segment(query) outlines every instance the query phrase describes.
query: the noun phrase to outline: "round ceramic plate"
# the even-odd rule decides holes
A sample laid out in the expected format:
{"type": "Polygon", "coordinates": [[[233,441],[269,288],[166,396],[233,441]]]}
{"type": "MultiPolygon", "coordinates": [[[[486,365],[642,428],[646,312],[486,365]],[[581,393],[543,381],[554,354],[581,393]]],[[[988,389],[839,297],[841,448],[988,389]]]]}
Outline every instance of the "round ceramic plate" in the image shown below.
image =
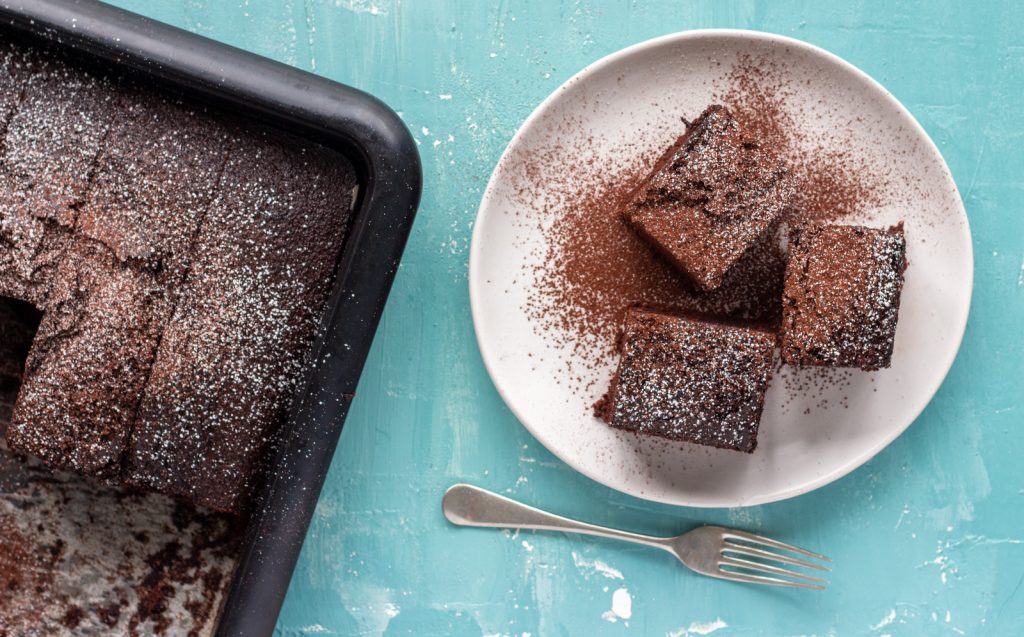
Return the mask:
{"type": "Polygon", "coordinates": [[[470,258],[470,295],[477,338],[487,370],[510,409],[545,447],[580,472],[610,487],[646,499],[687,506],[722,507],[753,505],[792,497],[834,481],[867,461],[904,431],[932,398],[953,362],[965,328],[971,294],[973,261],[968,223],[956,186],[937,148],[907,110],[879,84],[852,65],[821,49],[784,37],[748,31],[712,30],[687,32],[654,39],[617,52],[584,69],[545,100],[518,131],[492,175],[477,216],[470,258]],[[786,389],[799,383],[772,382],[766,401],[755,453],[746,454],[642,437],[612,429],[593,417],[589,406],[602,394],[616,362],[612,359],[586,371],[582,389],[558,381],[575,355],[564,334],[538,323],[527,307],[543,254],[553,193],[535,192],[524,201],[518,186],[529,171],[523,158],[544,156],[544,169],[554,175],[566,169],[559,163],[579,160],[569,151],[586,142],[591,162],[613,166],[627,155],[655,158],[679,133],[680,117],[693,118],[712,102],[715,92],[740,58],[766,60],[798,88],[785,102],[799,124],[821,132],[856,123],[845,146],[885,169],[890,184],[914,190],[872,207],[864,221],[880,228],[906,218],[909,259],[891,368],[872,373],[852,371],[846,382],[809,397],[786,389]]]}

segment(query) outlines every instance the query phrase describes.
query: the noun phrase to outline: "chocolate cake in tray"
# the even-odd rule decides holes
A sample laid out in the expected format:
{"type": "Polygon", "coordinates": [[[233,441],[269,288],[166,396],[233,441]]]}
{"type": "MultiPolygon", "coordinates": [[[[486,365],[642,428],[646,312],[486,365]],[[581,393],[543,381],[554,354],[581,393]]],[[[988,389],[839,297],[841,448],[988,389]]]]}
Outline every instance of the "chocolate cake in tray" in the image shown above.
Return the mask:
{"type": "Polygon", "coordinates": [[[5,436],[11,449],[38,458],[46,465],[102,478],[106,482],[160,491],[224,512],[245,512],[254,483],[295,390],[328,297],[353,203],[357,176],[341,154],[284,133],[223,114],[121,78],[103,75],[53,53],[7,40],[0,47],[0,295],[29,305],[42,313],[5,436]]]}

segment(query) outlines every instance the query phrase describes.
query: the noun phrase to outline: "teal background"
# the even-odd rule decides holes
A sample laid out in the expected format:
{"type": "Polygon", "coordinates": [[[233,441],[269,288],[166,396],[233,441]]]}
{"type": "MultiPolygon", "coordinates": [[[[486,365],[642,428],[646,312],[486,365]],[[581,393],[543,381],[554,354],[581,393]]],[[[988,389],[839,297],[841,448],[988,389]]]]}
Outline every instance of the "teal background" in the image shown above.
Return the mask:
{"type": "Polygon", "coordinates": [[[1024,5],[1019,3],[924,1],[635,2],[375,0],[118,0],[122,6],[369,91],[399,111],[420,144],[426,183],[422,207],[278,625],[280,637],[335,635],[706,635],[1024,635],[1024,458],[1021,425],[1024,287],[1024,116],[1024,5]],[[892,91],[916,116],[941,148],[963,194],[972,227],[976,259],[974,303],[963,347],[950,375],[930,406],[908,432],[860,470],[830,486],[790,501],[748,509],[706,511],[655,505],[614,492],[574,473],[534,441],[505,408],[483,369],[473,335],[467,292],[468,248],[476,207],[491,170],[517,127],[547,94],[586,64],[625,46],[665,33],[704,27],[752,28],[789,35],[826,48],[865,70],[892,91]],[[702,521],[750,528],[828,553],[837,561],[833,586],[822,594],[747,587],[699,578],[676,565],[668,555],[598,540],[448,527],[438,508],[444,488],[456,481],[470,481],[572,516],[651,533],[676,533],[702,521]],[[619,587],[632,598],[632,617],[612,623],[602,617],[619,587]],[[603,575],[595,559],[622,573],[622,580],[603,575]]]}

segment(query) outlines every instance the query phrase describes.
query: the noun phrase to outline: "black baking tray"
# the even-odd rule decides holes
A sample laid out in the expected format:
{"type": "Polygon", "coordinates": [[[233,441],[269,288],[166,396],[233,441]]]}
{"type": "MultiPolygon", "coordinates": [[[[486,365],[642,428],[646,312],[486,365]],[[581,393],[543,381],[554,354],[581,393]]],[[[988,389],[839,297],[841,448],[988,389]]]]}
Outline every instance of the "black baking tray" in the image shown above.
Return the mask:
{"type": "Polygon", "coordinates": [[[283,428],[279,450],[266,480],[258,490],[240,558],[214,634],[220,637],[271,635],[397,268],[419,203],[422,175],[416,144],[398,116],[380,100],[353,88],[93,0],[0,0],[0,26],[11,26],[57,45],[95,58],[99,63],[140,74],[177,92],[259,120],[342,152],[354,165],[361,191],[340,260],[335,283],[311,359],[320,362],[308,372],[283,428]]]}

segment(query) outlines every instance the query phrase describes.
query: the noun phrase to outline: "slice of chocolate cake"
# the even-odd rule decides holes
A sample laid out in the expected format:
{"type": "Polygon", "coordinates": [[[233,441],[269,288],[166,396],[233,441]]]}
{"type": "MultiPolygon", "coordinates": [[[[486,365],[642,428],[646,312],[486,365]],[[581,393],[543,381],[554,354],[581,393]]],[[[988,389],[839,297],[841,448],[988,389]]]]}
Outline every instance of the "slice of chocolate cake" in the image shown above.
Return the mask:
{"type": "Polygon", "coordinates": [[[902,223],[887,229],[876,229],[858,226],[815,226],[793,229],[789,236],[788,259],[784,288],[781,352],[783,362],[798,365],[849,367],[871,370],[890,367],[906,262],[905,255],[906,245],[902,223]]]}
{"type": "Polygon", "coordinates": [[[77,208],[85,197],[96,158],[113,116],[112,104],[114,93],[108,83],[58,63],[44,60],[27,51],[12,49],[6,59],[8,78],[19,78],[19,98],[7,123],[0,149],[0,264],[0,295],[23,299],[43,308],[49,279],[68,244],[70,232],[77,220],[77,208]]]}
{"type": "Polygon", "coordinates": [[[619,211],[625,221],[701,289],[708,290],[718,287],[731,267],[779,221],[787,209],[793,193],[787,170],[773,153],[744,132],[728,110],[721,106],[711,106],[687,128],[686,132],[659,160],[650,174],[627,199],[619,211]]]}
{"type": "Polygon", "coordinates": [[[620,361],[607,394],[595,406],[595,414],[614,427],[643,434],[751,453],[756,448],[758,427],[772,366],[775,336],[767,330],[703,318],[673,315],[640,310],[629,310],[620,340],[620,361]]]}
{"type": "Polygon", "coordinates": [[[8,444],[13,450],[37,456],[50,466],[74,469],[84,474],[117,477],[121,468],[121,461],[135,417],[136,407],[153,359],[161,327],[154,317],[166,313],[163,296],[148,274],[120,264],[106,248],[88,239],[78,239],[58,268],[49,297],[49,302],[25,366],[24,378],[7,433],[8,444]]]}
{"type": "Polygon", "coordinates": [[[171,103],[159,95],[137,91],[123,91],[119,98],[122,121],[110,131],[97,162],[90,193],[80,211],[80,232],[108,247],[121,261],[134,263],[160,274],[170,283],[180,280],[186,271],[192,244],[214,195],[231,143],[228,128],[205,113],[171,103]]]}
{"type": "Polygon", "coordinates": [[[234,151],[225,168],[219,194],[211,206],[196,244],[193,265],[176,311],[164,334],[141,406],[126,465],[126,479],[131,483],[186,497],[216,510],[237,511],[245,505],[255,474],[277,424],[282,421],[304,365],[304,359],[327,298],[342,239],[346,232],[354,178],[348,163],[337,155],[312,151],[307,144],[275,137],[253,138],[252,134],[234,151]]]}
{"type": "Polygon", "coordinates": [[[114,87],[108,82],[56,61],[45,61],[25,82],[19,104],[8,125],[3,144],[2,188],[0,192],[7,199],[14,198],[20,213],[54,221],[64,227],[72,227],[77,219],[76,208],[84,199],[98,154],[116,111],[114,87]]]}

